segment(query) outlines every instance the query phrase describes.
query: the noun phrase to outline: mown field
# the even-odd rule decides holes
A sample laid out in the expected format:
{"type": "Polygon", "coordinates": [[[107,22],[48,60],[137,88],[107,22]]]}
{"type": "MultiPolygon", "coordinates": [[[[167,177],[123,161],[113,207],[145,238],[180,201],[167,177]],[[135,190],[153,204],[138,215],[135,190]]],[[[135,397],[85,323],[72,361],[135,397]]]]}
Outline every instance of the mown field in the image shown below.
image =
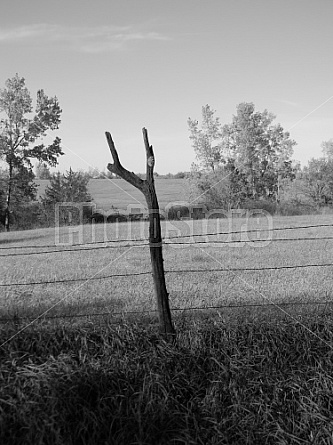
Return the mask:
{"type": "MultiPolygon", "coordinates": [[[[106,211],[111,210],[111,206],[118,209],[127,210],[129,206],[139,206],[146,207],[146,203],[142,193],[133,186],[122,179],[116,179],[112,180],[106,179],[91,179],[88,184],[88,190],[97,208],[102,209],[106,211]]],[[[188,201],[189,191],[188,181],[181,179],[163,179],[155,178],[155,186],[159,199],[160,208],[164,209],[166,205],[178,201],[188,201]]],[[[37,194],[37,198],[43,195],[49,182],[48,180],[35,180],[34,182],[38,185],[37,194]]]]}
{"type": "Polygon", "coordinates": [[[147,223],[97,225],[71,229],[75,245],[70,245],[69,229],[63,228],[57,233],[51,229],[0,234],[0,284],[52,281],[78,279],[83,281],[1,287],[0,376],[0,443],[96,444],[333,444],[333,364],[332,301],[333,225],[330,216],[286,217],[163,222],[166,279],[177,335],[176,344],[166,344],[158,338],[148,245],[143,241],[124,241],[147,238],[147,223]],[[310,264],[323,267],[280,268],[310,264]],[[223,235],[206,235],[219,232],[223,235]]]}

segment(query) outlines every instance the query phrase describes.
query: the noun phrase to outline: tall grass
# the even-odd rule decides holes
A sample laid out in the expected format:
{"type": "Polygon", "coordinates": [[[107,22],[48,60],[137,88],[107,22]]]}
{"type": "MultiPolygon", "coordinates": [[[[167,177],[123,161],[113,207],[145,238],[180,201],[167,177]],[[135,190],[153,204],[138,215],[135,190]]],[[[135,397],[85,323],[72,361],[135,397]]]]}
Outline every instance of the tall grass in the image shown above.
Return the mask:
{"type": "MultiPolygon", "coordinates": [[[[89,324],[71,328],[60,325],[41,324],[15,337],[0,349],[1,364],[0,415],[1,422],[0,444],[127,444],[243,444],[333,444],[332,318],[323,317],[299,324],[289,320],[281,320],[277,323],[263,318],[260,322],[242,318],[227,324],[218,319],[186,317],[177,319],[178,340],[176,345],[166,344],[157,339],[152,321],[147,327],[146,321],[124,321],[118,326],[89,324]]],[[[1,331],[1,343],[15,332],[10,326],[1,331]]]]}

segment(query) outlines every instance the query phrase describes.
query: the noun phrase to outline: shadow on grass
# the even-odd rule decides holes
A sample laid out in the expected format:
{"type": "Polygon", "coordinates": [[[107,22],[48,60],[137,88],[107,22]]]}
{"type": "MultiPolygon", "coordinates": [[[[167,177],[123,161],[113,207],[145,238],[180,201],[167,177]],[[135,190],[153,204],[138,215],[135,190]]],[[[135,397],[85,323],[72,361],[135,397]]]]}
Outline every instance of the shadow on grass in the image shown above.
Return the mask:
{"type": "Polygon", "coordinates": [[[1,244],[5,244],[7,245],[12,243],[25,242],[31,240],[35,240],[40,239],[49,238],[49,234],[41,235],[35,235],[31,236],[28,235],[24,237],[15,237],[15,233],[11,234],[12,233],[0,233],[0,246],[1,244]],[[6,236],[6,238],[1,238],[2,236],[6,236]]]}
{"type": "Polygon", "coordinates": [[[95,298],[91,301],[69,303],[65,301],[55,305],[49,302],[31,306],[29,306],[29,299],[33,300],[33,296],[27,292],[20,292],[15,303],[13,302],[9,307],[0,309],[0,320],[2,323],[7,322],[16,322],[14,323],[31,321],[37,318],[42,320],[55,318],[72,319],[76,317],[81,318],[85,316],[101,315],[110,316],[115,312],[121,312],[124,305],[124,301],[115,298],[101,299],[95,298]]]}
{"type": "MultiPolygon", "coordinates": [[[[333,432],[331,409],[333,403],[332,354],[332,318],[323,318],[307,323],[306,328],[292,321],[275,323],[268,320],[257,323],[243,322],[233,326],[217,323],[210,319],[183,321],[183,325],[178,324],[178,339],[175,345],[166,344],[158,338],[155,330],[144,323],[124,323],[116,326],[70,328],[45,326],[36,327],[16,337],[0,349],[0,359],[2,363],[0,405],[2,420],[0,442],[8,444],[36,443],[59,444],[260,444],[294,443],[330,444],[333,432]]],[[[0,336],[3,340],[11,335],[8,330],[1,330],[0,336]]]]}

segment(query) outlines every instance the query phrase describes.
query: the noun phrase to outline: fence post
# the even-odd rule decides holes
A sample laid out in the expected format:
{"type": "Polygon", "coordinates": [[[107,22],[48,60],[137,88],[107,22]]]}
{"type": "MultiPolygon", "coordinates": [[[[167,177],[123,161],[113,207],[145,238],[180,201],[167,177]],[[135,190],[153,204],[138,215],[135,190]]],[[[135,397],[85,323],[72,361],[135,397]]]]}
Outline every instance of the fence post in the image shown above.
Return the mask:
{"type": "Polygon", "coordinates": [[[144,195],[148,206],[149,214],[149,243],[153,277],[159,317],[160,333],[168,340],[173,341],[175,337],[175,330],[172,322],[168,296],[165,279],[162,250],[162,242],[159,207],[154,182],[153,170],[155,162],[154,157],[153,148],[149,143],[147,130],[143,128],[143,135],[146,153],[146,180],[140,178],[134,173],[127,170],[121,164],[110,132],[105,133],[113,160],[113,164],[108,164],[107,168],[111,172],[116,174],[140,190],[144,195]]]}

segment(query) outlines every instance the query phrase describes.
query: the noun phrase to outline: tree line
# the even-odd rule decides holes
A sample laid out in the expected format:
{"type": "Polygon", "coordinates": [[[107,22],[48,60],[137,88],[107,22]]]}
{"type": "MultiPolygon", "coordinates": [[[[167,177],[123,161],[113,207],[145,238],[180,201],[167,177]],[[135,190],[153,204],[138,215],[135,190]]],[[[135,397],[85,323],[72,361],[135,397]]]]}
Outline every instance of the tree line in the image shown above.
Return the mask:
{"type": "MultiPolygon", "coordinates": [[[[333,139],[322,143],[323,156],[318,159],[312,159],[303,168],[292,158],[295,142],[280,124],[273,123],[277,116],[266,110],[257,112],[253,103],[241,103],[236,108],[236,113],[229,124],[222,125],[214,110],[208,105],[202,106],[202,120],[188,119],[190,137],[197,161],[192,166],[190,172],[162,175],[154,173],[155,178],[189,180],[191,193],[189,200],[204,204],[210,209],[252,208],[257,207],[265,208],[273,213],[290,214],[320,211],[322,206],[333,206],[333,139]]],[[[91,167],[87,172],[70,170],[63,174],[58,172],[51,174],[50,167],[56,167],[60,156],[64,155],[61,146],[61,140],[57,135],[49,145],[43,144],[43,137],[59,128],[62,112],[57,97],[48,97],[42,89],[37,91],[36,104],[33,109],[31,95],[25,85],[25,79],[17,74],[7,81],[0,92],[0,227],[8,231],[12,227],[19,229],[53,225],[55,220],[55,204],[63,202],[88,202],[92,200],[87,188],[90,179],[114,179],[118,177],[109,171],[103,172],[91,167]],[[34,178],[50,180],[41,201],[36,202],[37,188],[34,178]],[[34,174],[33,161],[37,162],[34,174]]],[[[60,217],[63,223],[69,223],[68,218],[64,212],[60,217]]],[[[89,220],[89,214],[84,217],[89,220]]]]}
{"type": "MultiPolygon", "coordinates": [[[[96,167],[89,167],[88,170],[77,170],[83,176],[89,180],[92,179],[123,179],[116,175],[106,170],[101,170],[96,167]]],[[[39,162],[35,168],[35,179],[45,180],[49,180],[53,177],[49,167],[45,163],[39,162]]],[[[185,179],[190,178],[191,172],[182,171],[175,173],[159,174],[158,172],[154,172],[154,177],[160,179],[185,179]]],[[[135,173],[141,178],[145,178],[145,173],[135,173]]]]}

